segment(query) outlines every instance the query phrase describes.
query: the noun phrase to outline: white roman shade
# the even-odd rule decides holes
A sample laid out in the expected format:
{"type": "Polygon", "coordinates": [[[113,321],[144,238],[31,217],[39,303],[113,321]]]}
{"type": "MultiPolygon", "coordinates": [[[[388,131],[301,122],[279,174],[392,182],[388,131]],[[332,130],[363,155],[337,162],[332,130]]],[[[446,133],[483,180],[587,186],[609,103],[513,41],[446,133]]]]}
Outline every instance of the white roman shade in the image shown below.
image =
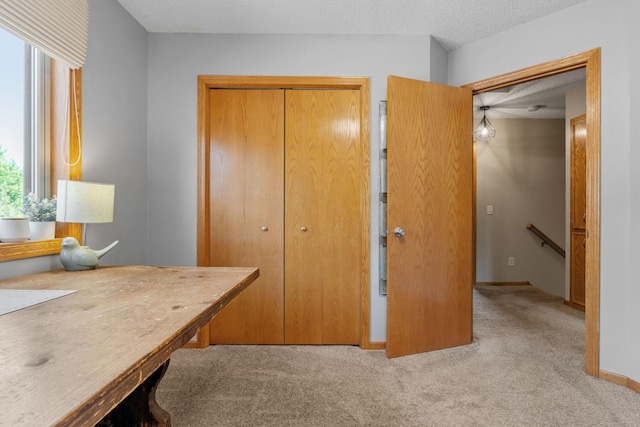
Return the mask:
{"type": "Polygon", "coordinates": [[[43,52],[52,58],[64,62],[71,68],[81,68],[85,60],[87,47],[89,14],[87,0],[0,0],[0,26],[43,52]]]}

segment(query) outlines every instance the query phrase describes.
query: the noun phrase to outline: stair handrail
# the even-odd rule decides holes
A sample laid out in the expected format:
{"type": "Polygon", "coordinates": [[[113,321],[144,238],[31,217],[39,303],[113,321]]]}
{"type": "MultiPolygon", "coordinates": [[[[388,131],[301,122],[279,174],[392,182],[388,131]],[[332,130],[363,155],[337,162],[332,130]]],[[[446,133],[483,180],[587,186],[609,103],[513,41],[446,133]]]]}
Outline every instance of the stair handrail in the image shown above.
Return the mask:
{"type": "Polygon", "coordinates": [[[526,224],[526,228],[542,240],[542,247],[546,243],[557,252],[564,258],[566,257],[564,248],[563,249],[545,234],[540,230],[532,224],[526,224]]]}

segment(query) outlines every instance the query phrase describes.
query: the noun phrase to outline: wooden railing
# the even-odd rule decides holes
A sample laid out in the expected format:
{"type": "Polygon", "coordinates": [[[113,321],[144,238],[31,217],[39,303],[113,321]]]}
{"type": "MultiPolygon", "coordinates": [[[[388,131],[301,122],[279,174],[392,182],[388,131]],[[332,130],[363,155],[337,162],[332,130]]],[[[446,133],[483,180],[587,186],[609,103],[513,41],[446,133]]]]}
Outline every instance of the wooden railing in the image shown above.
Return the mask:
{"type": "Polygon", "coordinates": [[[563,257],[565,257],[565,250],[563,249],[546,235],[536,227],[532,224],[526,224],[526,228],[542,240],[542,247],[546,243],[563,257]]]}

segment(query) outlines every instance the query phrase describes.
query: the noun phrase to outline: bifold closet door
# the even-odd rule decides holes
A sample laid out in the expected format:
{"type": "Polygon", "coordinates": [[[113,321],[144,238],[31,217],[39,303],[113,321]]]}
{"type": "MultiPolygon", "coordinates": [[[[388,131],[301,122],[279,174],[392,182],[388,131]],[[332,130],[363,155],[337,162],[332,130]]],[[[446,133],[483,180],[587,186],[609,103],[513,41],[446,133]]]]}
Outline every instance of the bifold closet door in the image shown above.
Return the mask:
{"type": "Polygon", "coordinates": [[[361,238],[360,211],[360,99],[359,90],[286,90],[285,117],[285,339],[286,344],[358,344],[360,323],[361,238]]]}
{"type": "Polygon", "coordinates": [[[210,90],[210,242],[210,266],[252,266],[260,268],[260,277],[217,315],[210,324],[210,343],[279,344],[284,343],[283,304],[283,244],[284,134],[284,90],[228,90],[210,90]]]}

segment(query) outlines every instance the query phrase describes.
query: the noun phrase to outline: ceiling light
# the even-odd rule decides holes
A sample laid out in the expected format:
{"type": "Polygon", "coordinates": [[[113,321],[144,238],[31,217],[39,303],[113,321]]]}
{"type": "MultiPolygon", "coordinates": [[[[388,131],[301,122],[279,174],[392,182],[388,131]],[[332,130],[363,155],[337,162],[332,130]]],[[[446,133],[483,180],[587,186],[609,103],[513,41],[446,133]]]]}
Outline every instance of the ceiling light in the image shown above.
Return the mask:
{"type": "Polygon", "coordinates": [[[487,141],[495,137],[496,131],[489,121],[486,117],[486,112],[491,106],[483,106],[479,109],[483,111],[483,117],[475,131],[473,133],[474,140],[479,141],[487,141]]]}
{"type": "Polygon", "coordinates": [[[541,109],[546,107],[546,105],[542,105],[538,104],[539,105],[533,105],[529,107],[528,106],[528,111],[531,112],[535,112],[541,109]]]}

